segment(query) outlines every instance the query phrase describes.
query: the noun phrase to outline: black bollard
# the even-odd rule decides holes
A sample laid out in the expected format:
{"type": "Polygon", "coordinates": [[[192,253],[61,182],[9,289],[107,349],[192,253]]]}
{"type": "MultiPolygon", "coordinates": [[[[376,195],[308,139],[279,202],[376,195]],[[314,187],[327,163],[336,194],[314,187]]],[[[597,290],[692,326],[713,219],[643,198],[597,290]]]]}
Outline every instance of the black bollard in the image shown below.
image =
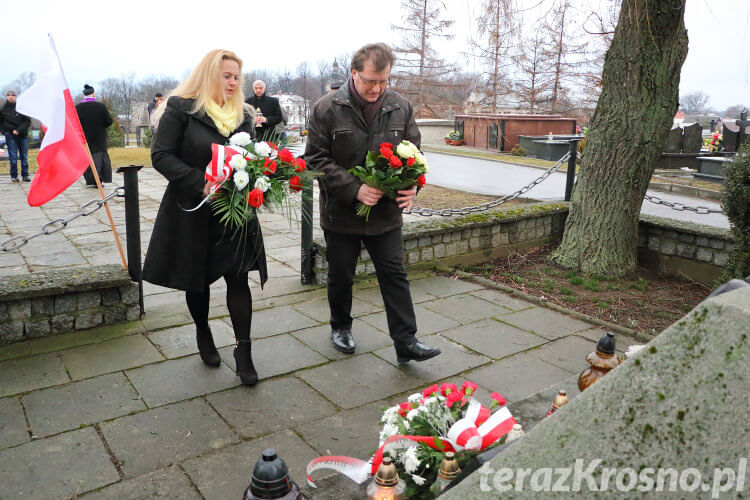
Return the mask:
{"type": "Polygon", "coordinates": [[[566,183],[564,201],[570,201],[575,180],[575,174],[577,155],[577,149],[578,139],[570,140],[569,152],[570,156],[568,160],[566,183]]]}
{"type": "Polygon", "coordinates": [[[124,175],[125,199],[126,237],[128,268],[131,280],[138,283],[139,287],[139,302],[141,317],[144,313],[144,307],[142,274],[141,250],[140,227],[139,201],[138,180],[138,172],[142,167],[142,165],[127,165],[129,166],[119,167],[116,172],[124,175]]]}
{"type": "Polygon", "coordinates": [[[302,192],[301,204],[301,284],[313,284],[313,258],[314,260],[312,238],[313,240],[313,182],[304,184],[302,192]]]}

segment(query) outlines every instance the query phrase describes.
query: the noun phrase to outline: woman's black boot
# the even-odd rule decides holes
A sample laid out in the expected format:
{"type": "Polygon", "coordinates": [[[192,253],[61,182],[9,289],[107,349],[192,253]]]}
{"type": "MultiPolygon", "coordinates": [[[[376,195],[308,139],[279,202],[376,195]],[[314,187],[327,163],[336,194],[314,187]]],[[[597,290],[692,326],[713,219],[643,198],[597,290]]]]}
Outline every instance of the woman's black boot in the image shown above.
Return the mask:
{"type": "Polygon", "coordinates": [[[208,325],[204,327],[196,326],[196,336],[197,344],[202,361],[207,365],[214,367],[219,367],[221,360],[220,355],[214,343],[214,342],[210,328],[208,325]]]}
{"type": "Polygon", "coordinates": [[[252,360],[251,343],[251,339],[243,340],[238,340],[238,344],[234,350],[234,356],[236,363],[237,373],[240,377],[242,382],[244,385],[253,386],[257,384],[258,380],[258,376],[252,360]]]}

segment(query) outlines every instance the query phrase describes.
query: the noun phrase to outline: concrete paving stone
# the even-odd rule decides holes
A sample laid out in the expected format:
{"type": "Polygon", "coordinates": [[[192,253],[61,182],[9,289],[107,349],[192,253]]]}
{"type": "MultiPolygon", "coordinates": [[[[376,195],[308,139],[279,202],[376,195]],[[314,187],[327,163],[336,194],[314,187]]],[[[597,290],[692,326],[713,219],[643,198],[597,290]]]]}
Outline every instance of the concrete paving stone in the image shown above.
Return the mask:
{"type": "MultiPolygon", "coordinates": [[[[263,299],[271,297],[277,297],[281,295],[293,294],[315,289],[320,288],[318,285],[302,285],[298,276],[276,277],[271,276],[262,290],[259,285],[252,286],[253,299],[263,299]]],[[[256,275],[250,275],[254,282],[258,283],[256,275]]]]}
{"type": "MultiPolygon", "coordinates": [[[[330,325],[321,325],[321,326],[295,331],[292,335],[317,351],[330,360],[344,359],[350,356],[334,349],[331,342],[330,337],[331,330],[330,325]]],[[[356,353],[359,354],[372,351],[385,346],[391,346],[393,342],[389,336],[383,332],[355,318],[352,325],[352,332],[356,345],[356,353]]]]}
{"type": "Polygon", "coordinates": [[[529,355],[574,373],[579,373],[589,366],[584,357],[589,353],[595,350],[595,344],[588,340],[577,336],[569,336],[546,344],[538,348],[528,352],[529,355]]]}
{"type": "Polygon", "coordinates": [[[471,292],[469,294],[515,311],[518,311],[531,308],[535,304],[513,297],[506,293],[500,291],[488,289],[484,289],[471,292]]]}
{"type": "Polygon", "coordinates": [[[366,461],[378,447],[378,438],[380,431],[380,422],[384,410],[389,404],[383,401],[377,401],[355,409],[342,411],[319,421],[301,426],[297,430],[298,434],[321,455],[337,455],[348,456],[361,459],[366,461]]]}
{"type": "Polygon", "coordinates": [[[17,398],[13,397],[9,398],[0,398],[0,449],[20,444],[29,441],[29,436],[22,406],[17,398]]]}
{"type": "Polygon", "coordinates": [[[287,265],[281,262],[269,259],[267,264],[268,272],[269,276],[273,278],[286,277],[299,277],[300,271],[296,268],[300,266],[292,267],[287,265]]]}
{"type": "MultiPolygon", "coordinates": [[[[196,329],[193,323],[181,326],[153,332],[147,335],[150,341],[156,345],[167,358],[175,358],[197,353],[198,351],[196,340],[196,329]]],[[[225,322],[221,320],[213,320],[209,322],[216,347],[223,347],[235,344],[235,337],[232,328],[225,322]]]]}
{"type": "Polygon", "coordinates": [[[72,348],[61,353],[64,362],[73,379],[77,380],[131,368],[163,360],[164,358],[148,340],[145,336],[138,334],[118,338],[94,344],[72,348]]]}
{"type": "Polygon", "coordinates": [[[123,374],[114,373],[61,386],[35,391],[23,397],[24,404],[32,433],[37,436],[49,435],[110,419],[138,411],[147,409],[123,374]]]}
{"type": "Polygon", "coordinates": [[[463,294],[444,298],[428,302],[422,305],[442,315],[455,320],[462,324],[466,324],[488,318],[502,316],[512,312],[511,310],[468,294],[463,294]]]}
{"type": "MultiPolygon", "coordinates": [[[[320,322],[328,323],[330,320],[330,308],[327,298],[322,298],[317,300],[307,301],[295,304],[293,308],[302,313],[320,322]]],[[[351,316],[354,318],[364,315],[373,313],[384,310],[382,306],[378,306],[353,297],[352,302],[351,316]]]]}
{"type": "Polygon", "coordinates": [[[73,498],[77,495],[109,484],[119,480],[120,476],[111,461],[99,437],[93,428],[85,428],[0,451],[0,491],[3,497],[42,499],[59,498],[73,498]]]}
{"type": "MultiPolygon", "coordinates": [[[[290,335],[286,334],[252,341],[252,358],[258,375],[261,380],[288,373],[304,368],[321,364],[328,360],[290,335]]],[[[222,358],[227,366],[236,372],[236,363],[233,356],[233,345],[220,349],[222,358]]]]}
{"type": "Polygon", "coordinates": [[[57,385],[71,381],[62,362],[56,353],[52,353],[25,358],[13,359],[0,363],[0,397],[41,388],[57,385]]]}
{"type": "MultiPolygon", "coordinates": [[[[25,261],[20,253],[12,252],[3,252],[0,256],[0,267],[21,266],[25,265],[25,261]]],[[[0,239],[1,240],[5,238],[4,234],[0,239]]]]}
{"type": "Polygon", "coordinates": [[[284,460],[289,468],[291,479],[301,486],[306,483],[306,467],[309,461],[317,457],[317,453],[291,431],[283,431],[262,438],[227,447],[221,451],[186,461],[183,466],[204,497],[209,500],[240,499],[249,484],[255,464],[262,456],[262,450],[269,448],[275,449],[278,456],[284,460]]]}
{"type": "MultiPolygon", "coordinates": [[[[414,309],[416,317],[418,330],[418,335],[427,335],[458,327],[459,323],[451,319],[436,313],[428,309],[421,305],[415,305],[414,309]]],[[[360,319],[385,332],[389,332],[387,322],[386,311],[377,313],[360,317],[360,319]]]]}
{"type": "Polygon", "coordinates": [[[282,235],[268,235],[263,238],[264,242],[264,246],[268,252],[269,249],[278,249],[288,247],[293,247],[297,248],[298,252],[300,251],[300,245],[299,241],[282,235]]]}
{"type": "Polygon", "coordinates": [[[188,310],[185,298],[185,293],[181,291],[171,291],[171,292],[156,294],[154,295],[144,296],[144,309],[150,314],[159,314],[163,312],[188,312],[188,310]]]}
{"type": "Polygon", "coordinates": [[[313,288],[302,292],[263,298],[259,299],[254,299],[253,304],[253,310],[258,311],[286,305],[294,304],[308,300],[314,300],[326,296],[326,290],[323,288],[313,288]]]}
{"type": "Polygon", "coordinates": [[[255,312],[253,313],[251,331],[251,338],[263,338],[306,328],[313,326],[317,326],[319,322],[308,317],[295,310],[290,307],[282,306],[255,312]]]}
{"type": "Polygon", "coordinates": [[[417,377],[427,384],[437,381],[491,361],[491,359],[478,353],[469,352],[465,347],[448,340],[439,335],[429,335],[431,336],[420,337],[420,341],[428,345],[440,348],[441,352],[439,356],[423,362],[412,361],[404,365],[398,365],[394,347],[388,347],[377,350],[374,354],[395,366],[401,366],[402,370],[417,377]]]}
{"type": "Polygon", "coordinates": [[[488,319],[443,332],[443,335],[482,354],[499,359],[548,342],[545,338],[527,332],[492,319],[488,319]]]}
{"type": "MultiPolygon", "coordinates": [[[[589,352],[594,351],[600,338],[606,334],[608,330],[600,327],[595,327],[590,329],[575,333],[575,335],[586,339],[591,342],[591,347],[589,352]]],[[[614,331],[616,351],[621,353],[625,353],[630,345],[641,345],[645,342],[630,338],[622,334],[615,332],[614,331]]]]}
{"type": "Polygon", "coordinates": [[[8,267],[0,267],[0,276],[15,276],[21,274],[25,274],[29,272],[25,263],[24,265],[8,267]]]}
{"type": "Polygon", "coordinates": [[[593,326],[588,323],[570,317],[558,312],[542,307],[535,307],[503,316],[500,321],[508,323],[524,330],[530,331],[551,340],[563,337],[573,333],[589,329],[593,326]]]}
{"type": "Polygon", "coordinates": [[[561,381],[517,402],[509,403],[508,407],[514,417],[523,427],[526,432],[546,417],[547,412],[551,409],[553,403],[560,390],[565,390],[570,401],[580,393],[577,384],[578,375],[576,375],[561,381]]]}
{"type": "MultiPolygon", "coordinates": [[[[140,321],[144,328],[150,331],[188,324],[192,324],[193,321],[189,313],[181,312],[173,312],[169,313],[151,314],[147,313],[140,321]]],[[[210,319],[212,317],[210,313],[209,315],[210,319]]]]}
{"type": "Polygon", "coordinates": [[[144,281],[143,284],[144,296],[157,294],[164,293],[172,292],[175,290],[157,285],[144,281]]]}
{"type": "Polygon", "coordinates": [[[462,280],[443,276],[432,276],[423,279],[413,280],[411,282],[412,294],[416,291],[422,291],[436,297],[445,297],[464,293],[482,289],[482,286],[462,280]]]}
{"type": "MultiPolygon", "coordinates": [[[[355,288],[353,291],[353,297],[381,307],[383,307],[383,302],[381,292],[377,283],[373,286],[369,286],[365,288],[355,288]]],[[[413,303],[417,304],[435,299],[435,296],[418,287],[411,286],[414,281],[410,281],[410,293],[413,303]]]]}
{"type": "Polygon", "coordinates": [[[76,251],[71,251],[69,252],[63,252],[45,255],[26,254],[25,257],[29,266],[50,266],[61,267],[80,264],[86,264],[87,260],[81,254],[76,251]]]}
{"type": "Polygon", "coordinates": [[[422,384],[421,380],[414,376],[409,374],[370,354],[362,354],[314,368],[300,372],[298,376],[340,407],[349,409],[396,394],[403,392],[422,384]]]}
{"type": "Polygon", "coordinates": [[[466,378],[503,395],[510,401],[517,401],[570,377],[573,373],[550,364],[524,353],[513,356],[469,372],[465,374],[466,378]]]}
{"type": "Polygon", "coordinates": [[[218,391],[239,385],[240,381],[232,371],[223,364],[216,368],[205,365],[198,354],[186,357],[148,365],[125,372],[128,377],[147,405],[151,408],[201,395],[218,391]]]}
{"type": "Polygon", "coordinates": [[[238,441],[237,437],[205,401],[198,399],[173,404],[101,424],[101,431],[120,465],[125,476],[131,478],[189,459],[211,450],[216,450],[238,441]]]}
{"type": "Polygon", "coordinates": [[[214,408],[234,430],[244,438],[254,438],[322,419],[336,413],[336,408],[324,398],[296,377],[284,377],[261,383],[254,387],[241,387],[207,396],[208,401],[214,408]]]}
{"type": "Polygon", "coordinates": [[[299,246],[287,246],[289,247],[278,248],[274,248],[266,249],[267,254],[279,261],[289,264],[293,265],[299,262],[301,258],[301,250],[299,246]]]}
{"type": "Polygon", "coordinates": [[[119,500],[123,499],[138,500],[145,500],[153,498],[198,499],[202,498],[183,471],[175,466],[159,470],[141,476],[108,486],[101,490],[87,494],[82,497],[88,500],[119,500]]]}

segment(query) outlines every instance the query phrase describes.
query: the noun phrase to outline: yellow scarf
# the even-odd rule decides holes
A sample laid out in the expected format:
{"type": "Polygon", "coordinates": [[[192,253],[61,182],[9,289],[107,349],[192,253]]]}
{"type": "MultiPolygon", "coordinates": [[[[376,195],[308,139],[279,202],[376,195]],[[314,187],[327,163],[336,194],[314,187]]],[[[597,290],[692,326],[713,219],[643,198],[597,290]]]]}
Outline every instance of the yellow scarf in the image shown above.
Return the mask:
{"type": "Polygon", "coordinates": [[[238,111],[233,101],[227,101],[223,106],[219,106],[215,101],[211,100],[206,104],[205,109],[207,114],[213,121],[221,135],[228,137],[240,124],[241,115],[238,111]]]}

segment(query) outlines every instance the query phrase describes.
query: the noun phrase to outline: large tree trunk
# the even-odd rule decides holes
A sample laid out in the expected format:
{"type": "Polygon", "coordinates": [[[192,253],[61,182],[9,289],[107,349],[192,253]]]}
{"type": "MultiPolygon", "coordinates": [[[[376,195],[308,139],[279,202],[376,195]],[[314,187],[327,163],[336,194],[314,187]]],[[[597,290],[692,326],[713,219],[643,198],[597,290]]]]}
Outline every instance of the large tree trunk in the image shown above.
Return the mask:
{"type": "Polygon", "coordinates": [[[602,275],[621,276],[636,268],[638,218],[648,184],[664,144],[678,105],[678,93],[681,68],[687,53],[687,35],[683,20],[686,0],[623,0],[618,25],[604,64],[602,92],[588,132],[585,151],[576,188],[571,199],[570,211],[561,245],[551,256],[552,260],[563,267],[602,275]]]}

